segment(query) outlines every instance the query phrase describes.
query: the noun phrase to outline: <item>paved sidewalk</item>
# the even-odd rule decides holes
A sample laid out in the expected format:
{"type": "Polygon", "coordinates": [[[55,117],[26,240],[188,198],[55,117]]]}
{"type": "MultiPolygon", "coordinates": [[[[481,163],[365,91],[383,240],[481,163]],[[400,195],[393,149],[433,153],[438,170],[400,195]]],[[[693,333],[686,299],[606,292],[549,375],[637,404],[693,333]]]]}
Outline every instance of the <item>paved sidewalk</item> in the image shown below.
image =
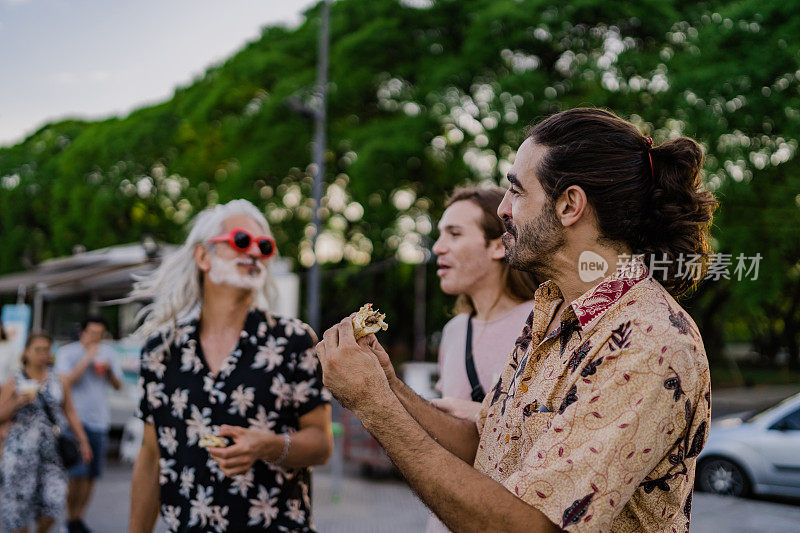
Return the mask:
{"type": "Polygon", "coordinates": [[[758,386],[743,388],[712,389],[712,417],[715,418],[729,414],[746,411],[759,411],[771,406],[792,395],[800,393],[800,384],[792,385],[758,386]]]}
{"type": "MultiPolygon", "coordinates": [[[[340,497],[337,502],[332,500],[333,480],[328,467],[315,470],[313,491],[315,524],[319,533],[372,533],[423,532],[429,513],[412,492],[403,482],[395,480],[375,481],[349,475],[342,480],[340,497]]],[[[722,497],[695,492],[692,514],[692,533],[749,533],[756,531],[763,533],[797,533],[800,529],[800,500],[793,504],[774,503],[766,501],[722,497]]],[[[131,466],[110,462],[106,475],[98,486],[86,520],[96,533],[117,533],[125,530],[129,511],[131,466]]],[[[159,522],[158,532],[163,533],[167,529],[159,522]]]]}
{"type": "MultiPolygon", "coordinates": [[[[313,477],[313,515],[317,531],[321,533],[386,533],[423,531],[429,515],[426,509],[403,482],[394,479],[382,480],[367,480],[350,475],[342,479],[338,500],[334,501],[333,494],[334,485],[329,466],[315,469],[313,477]]],[[[95,533],[120,533],[127,528],[129,513],[131,466],[117,462],[109,462],[104,476],[98,485],[87,513],[86,521],[95,533]]],[[[156,528],[157,533],[168,532],[160,518],[156,528]]]]}
{"type": "Polygon", "coordinates": [[[718,496],[710,494],[695,492],[692,507],[691,533],[798,533],[800,529],[800,500],[795,505],[774,503],[765,501],[718,496]]]}

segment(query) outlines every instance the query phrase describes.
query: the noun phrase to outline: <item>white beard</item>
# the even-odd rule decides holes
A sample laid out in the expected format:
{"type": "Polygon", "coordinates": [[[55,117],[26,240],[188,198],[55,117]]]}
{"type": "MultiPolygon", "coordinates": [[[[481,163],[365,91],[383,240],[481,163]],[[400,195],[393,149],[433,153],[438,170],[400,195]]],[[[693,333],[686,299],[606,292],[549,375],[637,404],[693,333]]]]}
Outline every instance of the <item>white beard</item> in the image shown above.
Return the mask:
{"type": "Polygon", "coordinates": [[[258,268],[258,273],[254,274],[240,274],[238,270],[238,264],[245,264],[250,265],[251,262],[238,259],[228,260],[223,259],[212,253],[210,257],[211,266],[208,275],[211,282],[218,285],[225,285],[244,289],[253,290],[260,289],[265,285],[267,274],[266,268],[259,262],[252,263],[258,268]]]}

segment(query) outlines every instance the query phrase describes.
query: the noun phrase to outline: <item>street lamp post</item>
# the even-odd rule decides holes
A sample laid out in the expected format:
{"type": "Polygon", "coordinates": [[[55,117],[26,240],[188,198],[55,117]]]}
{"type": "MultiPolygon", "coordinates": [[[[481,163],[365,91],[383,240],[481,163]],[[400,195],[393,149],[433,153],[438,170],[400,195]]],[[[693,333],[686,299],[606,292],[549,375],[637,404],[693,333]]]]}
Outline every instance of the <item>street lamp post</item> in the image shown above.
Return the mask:
{"type": "Polygon", "coordinates": [[[320,232],[320,208],[325,167],[324,161],[326,141],[326,108],[328,77],[329,34],[330,5],[328,0],[323,0],[322,8],[318,48],[317,79],[317,104],[314,110],[315,125],[314,144],[314,160],[315,170],[313,188],[313,213],[312,217],[313,231],[312,242],[313,262],[308,272],[307,307],[309,324],[315,332],[319,332],[320,322],[320,276],[319,265],[316,254],[316,246],[317,238],[320,232]]]}

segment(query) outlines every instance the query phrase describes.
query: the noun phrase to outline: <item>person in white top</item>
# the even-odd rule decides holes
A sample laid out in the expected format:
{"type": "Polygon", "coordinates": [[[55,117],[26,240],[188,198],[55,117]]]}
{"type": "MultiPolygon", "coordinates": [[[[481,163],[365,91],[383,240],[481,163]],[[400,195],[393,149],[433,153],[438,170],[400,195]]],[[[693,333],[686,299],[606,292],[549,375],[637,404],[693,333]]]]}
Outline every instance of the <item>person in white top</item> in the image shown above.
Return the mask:
{"type": "MultiPolygon", "coordinates": [[[[537,284],[531,274],[509,268],[505,260],[505,250],[501,240],[504,229],[501,219],[496,215],[505,191],[499,188],[462,188],[455,190],[438,225],[440,235],[432,248],[436,256],[441,289],[444,293],[458,296],[454,309],[455,316],[445,325],[439,350],[439,364],[440,378],[436,386],[444,398],[432,400],[438,408],[460,418],[475,419],[480,409],[480,402],[496,381],[533,308],[533,297],[537,284]],[[472,354],[472,368],[468,366],[467,353],[472,354]]],[[[447,532],[447,528],[433,514],[428,523],[427,533],[447,532]]]]}
{"type": "Polygon", "coordinates": [[[3,326],[2,320],[0,320],[0,383],[4,382],[14,375],[20,366],[19,361],[19,353],[16,352],[12,337],[14,333],[3,326]]]}
{"type": "MultiPolygon", "coordinates": [[[[0,318],[0,384],[4,383],[13,376],[20,368],[19,355],[15,350],[15,345],[12,339],[14,333],[3,326],[2,320],[0,318]]],[[[2,452],[2,447],[11,425],[10,422],[0,424],[0,455],[2,452]]]]}

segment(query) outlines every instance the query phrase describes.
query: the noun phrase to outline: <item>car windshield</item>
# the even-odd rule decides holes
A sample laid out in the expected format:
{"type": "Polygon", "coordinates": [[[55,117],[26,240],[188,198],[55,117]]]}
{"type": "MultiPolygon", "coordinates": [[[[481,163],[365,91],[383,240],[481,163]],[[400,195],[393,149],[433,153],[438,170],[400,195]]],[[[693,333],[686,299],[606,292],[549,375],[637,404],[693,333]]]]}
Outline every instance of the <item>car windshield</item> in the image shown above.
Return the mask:
{"type": "Polygon", "coordinates": [[[763,418],[775,410],[791,402],[793,402],[800,398],[800,394],[796,394],[785,399],[777,404],[760,411],[756,411],[750,414],[743,418],[743,422],[748,423],[755,422],[763,418]]]}

